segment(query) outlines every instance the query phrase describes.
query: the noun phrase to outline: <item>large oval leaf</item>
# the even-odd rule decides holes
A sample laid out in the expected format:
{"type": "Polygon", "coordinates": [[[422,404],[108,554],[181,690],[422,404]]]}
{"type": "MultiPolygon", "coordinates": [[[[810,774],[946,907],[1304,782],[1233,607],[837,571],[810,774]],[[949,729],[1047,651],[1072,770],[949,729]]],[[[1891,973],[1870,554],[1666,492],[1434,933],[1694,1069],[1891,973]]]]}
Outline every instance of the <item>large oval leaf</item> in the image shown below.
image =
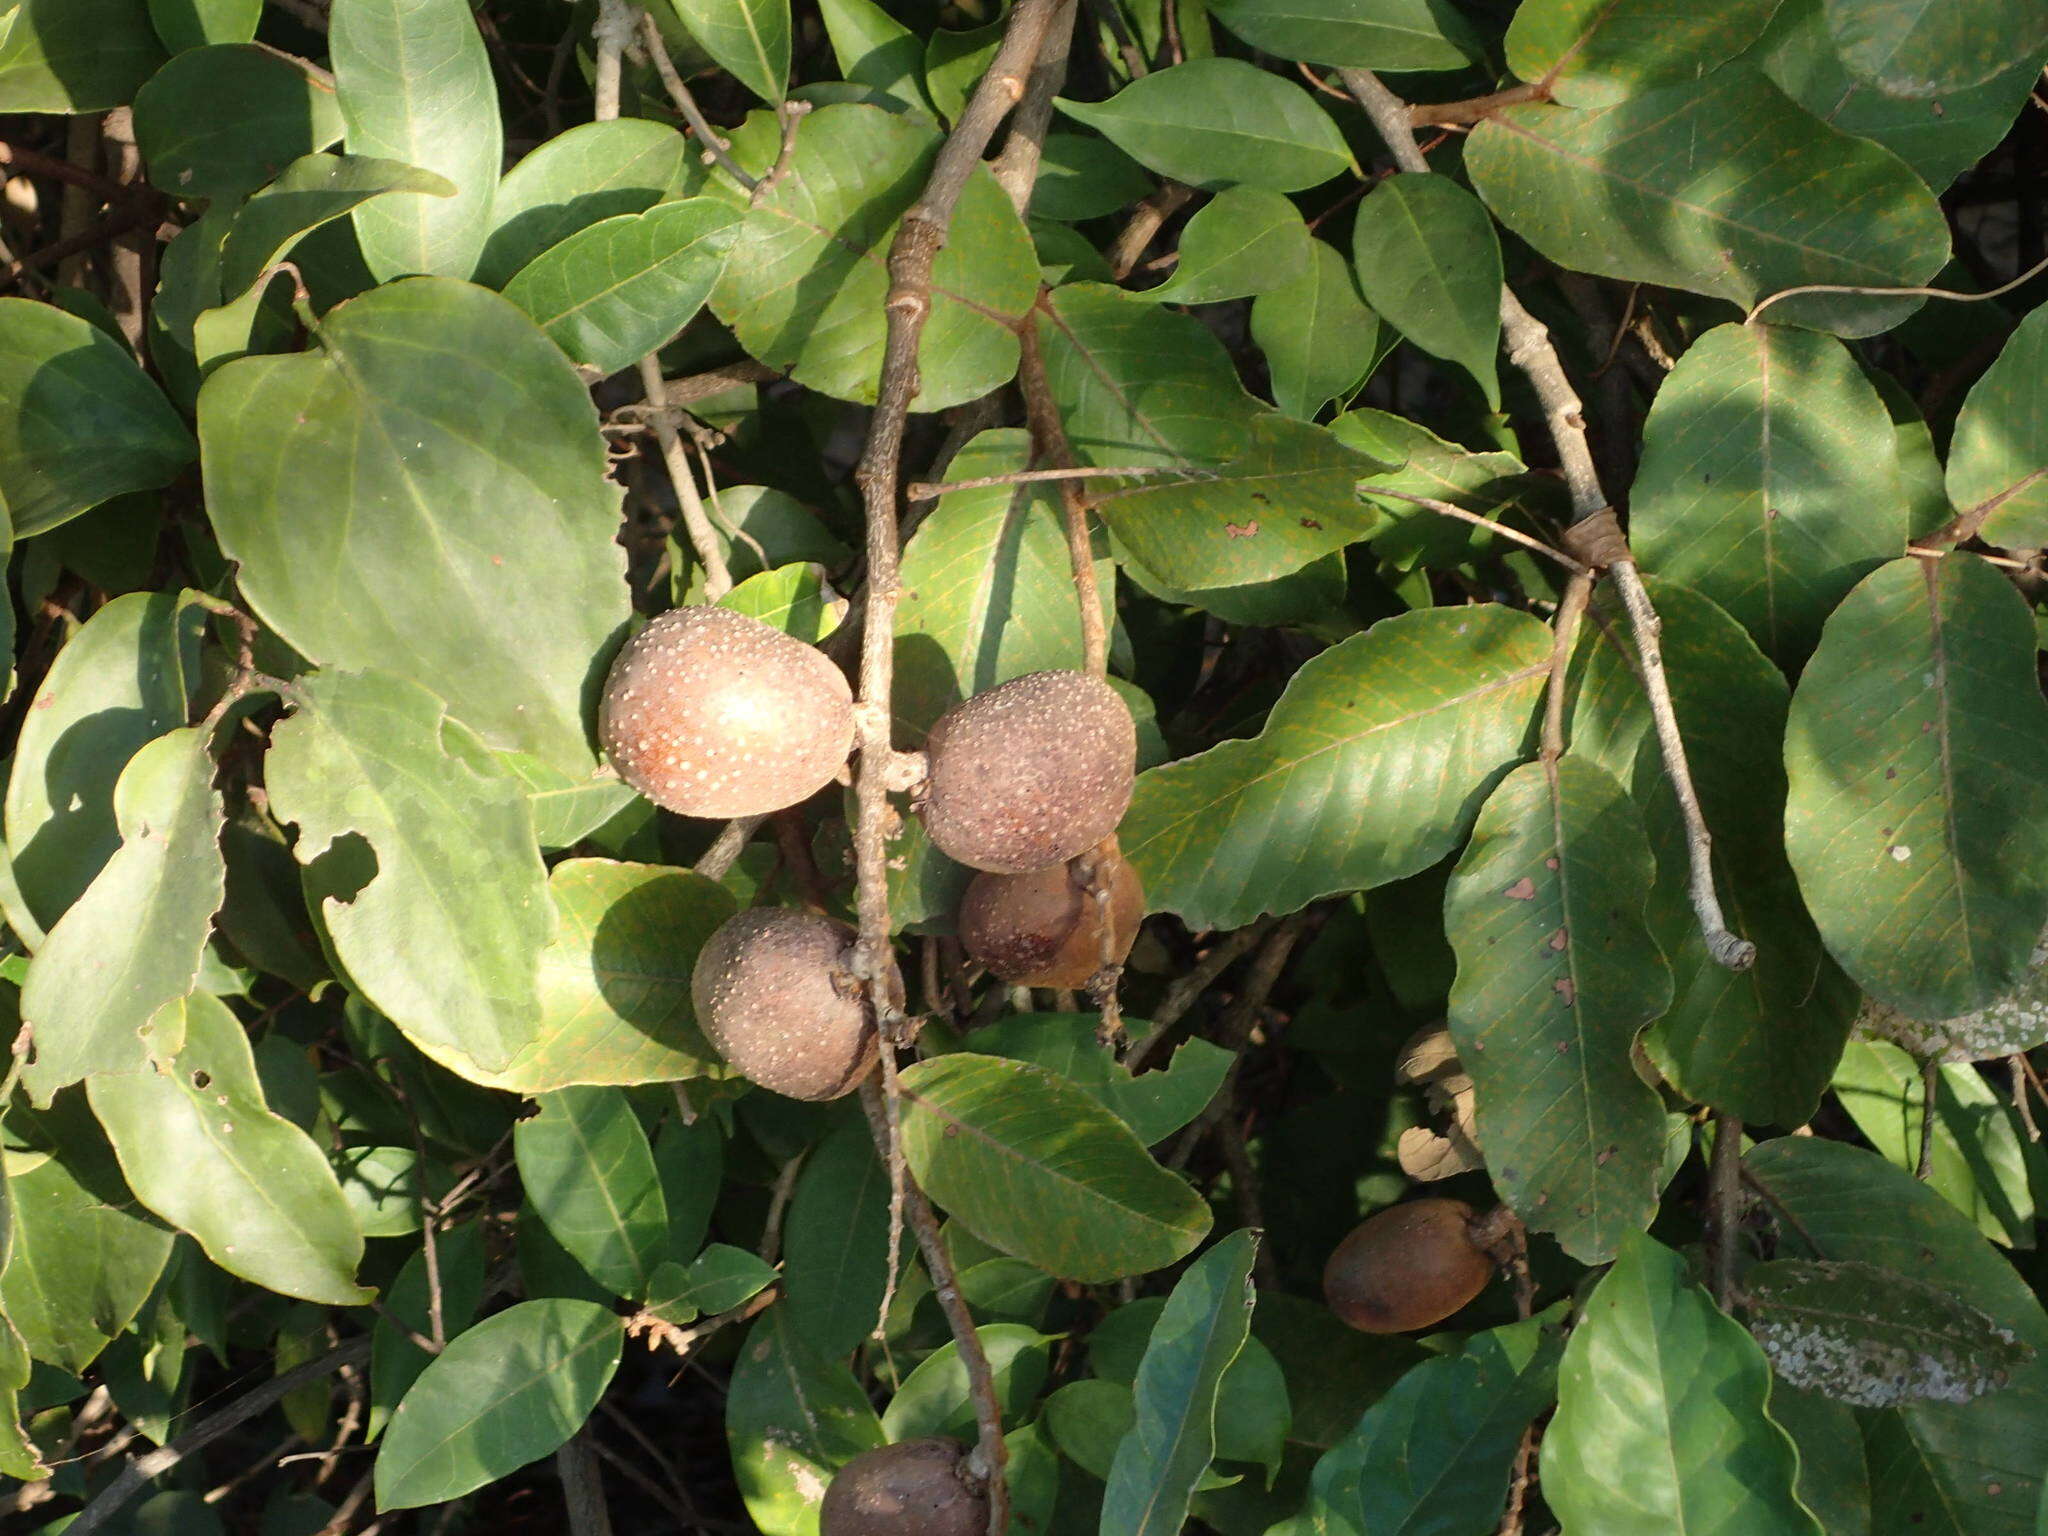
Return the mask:
{"type": "Polygon", "coordinates": [[[50,305],[8,296],[0,299],[0,503],[10,515],[15,539],[46,531],[115,496],[166,485],[193,456],[192,438],[166,399],[117,340],[88,321],[50,305]]]}
{"type": "Polygon", "coordinates": [[[707,54],[753,92],[770,102],[781,103],[787,89],[792,43],[791,9],[789,0],[672,0],[676,15],[707,54]]]}
{"type": "Polygon", "coordinates": [[[1485,606],[1404,614],[1330,648],[1302,667],[1275,706],[1262,733],[1143,773],[1120,834],[1125,854],[1141,873],[1152,908],[1177,912],[1195,929],[1238,927],[1264,912],[1290,912],[1323,895],[1382,884],[1428,867],[1454,848],[1495,779],[1519,754],[1548,664],[1550,636],[1540,622],[1503,607],[1485,606]]]}
{"type": "Polygon", "coordinates": [[[1216,19],[1258,49],[1283,59],[1394,72],[1459,69],[1479,50],[1469,23],[1448,0],[1220,0],[1210,8],[1216,19]]]}
{"type": "MultiPolygon", "coordinates": [[[[788,170],[750,211],[712,302],[749,354],[819,392],[862,403],[874,401],[885,338],[886,256],[898,222],[924,187],[940,139],[935,130],[876,107],[850,104],[824,107],[801,120],[788,170]]],[[[1013,377],[1020,354],[1015,327],[1037,296],[1037,264],[1028,233],[992,174],[978,167],[966,184],[933,269],[931,310],[920,340],[916,410],[933,411],[983,395],[1013,377]]],[[[731,154],[755,175],[766,175],[781,157],[781,128],[771,113],[756,113],[733,137],[731,154]]],[[[744,202],[739,189],[714,181],[707,190],[744,202]]]]}
{"type": "Polygon", "coordinates": [[[1826,0],[1826,14],[1836,50],[1850,72],[1894,97],[1928,98],[1977,85],[2006,69],[2015,58],[2036,54],[2048,39],[2048,10],[2027,0],[1826,0]]]}
{"type": "Polygon", "coordinates": [[[579,230],[616,215],[641,213],[666,197],[678,196],[690,175],[684,141],[674,128],[645,119],[628,117],[576,125],[537,146],[503,176],[491,201],[491,228],[475,271],[475,281],[498,288],[547,249],[579,230]]]}
{"type": "Polygon", "coordinates": [[[447,718],[440,701],[417,684],[385,674],[318,672],[293,687],[294,714],[275,729],[265,768],[271,807],[279,819],[299,826],[295,849],[339,960],[364,996],[428,1055],[461,1072],[503,1069],[538,1023],[537,958],[552,925],[542,867],[519,783],[447,718]]]}
{"type": "Polygon", "coordinates": [[[480,288],[429,277],[388,285],[329,312],[312,353],[247,358],[220,368],[206,384],[198,403],[209,514],[249,601],[303,656],[326,665],[381,668],[431,681],[456,715],[494,745],[524,749],[569,772],[587,771],[592,759],[585,704],[601,681],[605,648],[629,612],[622,552],[614,545],[619,489],[604,476],[604,449],[589,397],[570,364],[515,306],[480,288]]]}
{"type": "MultiPolygon", "coordinates": [[[[1475,187],[1498,217],[1545,255],[1569,268],[1716,295],[1746,306],[1785,288],[1814,283],[1892,287],[1925,283],[1946,262],[1950,242],[1932,193],[1901,162],[1873,145],[1826,129],[1753,69],[1730,64],[1696,83],[1669,86],[1593,112],[1552,106],[1514,106],[1483,120],[1468,139],[1466,165],[1475,187]]],[[[1773,306],[1772,319],[1861,337],[1893,326],[1918,300],[1816,294],[1773,306]]]]}
{"type": "Polygon", "coordinates": [[[1800,887],[1831,952],[1868,993],[1912,1015],[1944,1018],[1982,1005],[2023,979],[2048,911],[2048,712],[2035,671],[2036,635],[2026,604],[1996,570],[1972,555],[1893,561],[1864,580],[1832,616],[1792,700],[1785,747],[1790,786],[1785,841],[1800,887]]]}
{"type": "Polygon", "coordinates": [[[1156,1163],[1124,1123],[1096,1100],[1052,1073],[1021,1062],[963,1053],[932,1058],[907,1069],[902,1076],[904,1150],[913,1173],[932,1198],[983,1241],[1061,1277],[1094,1284],[1163,1267],[1183,1257],[1198,1243],[1211,1222],[1207,1205],[1185,1182],[1156,1163]]]}
{"type": "Polygon", "coordinates": [[[343,135],[343,121],[332,80],[316,79],[305,64],[279,51],[241,41],[182,51],[144,86],[134,102],[134,133],[154,185],[181,198],[206,199],[230,205],[273,178],[296,158],[327,148],[343,135]]]}
{"type": "Polygon", "coordinates": [[[882,1427],[861,1385],[843,1363],[820,1356],[796,1333],[785,1307],[775,1306],[755,1324],[740,1349],[726,1397],[726,1435],[732,1451],[734,1475],[749,1516],[764,1536],[818,1536],[818,1507],[834,1472],[857,1455],[886,1443],[882,1427]]]}
{"type": "Polygon", "coordinates": [[[1674,971],[1675,1001],[1643,1039],[1660,1070],[1685,1095],[1761,1124],[1797,1125],[1810,1118],[1828,1084],[1856,1013],[1858,993],[1824,949],[1785,853],[1783,734],[1790,693],[1783,676],[1734,620],[1689,588],[1653,578],[1649,585],[1662,623],[1661,647],[1700,802],[1712,836],[1716,887],[1734,928],[1758,947],[1749,970],[1732,972],[1708,955],[1688,893],[1690,859],[1684,824],[1664,770],[1624,613],[1609,591],[1595,597],[1601,621],[1583,629],[1571,733],[1573,751],[1590,755],[1631,789],[1643,812],[1659,868],[1649,907],[1651,929],[1674,971]]]}
{"type": "Polygon", "coordinates": [[[646,1298],[655,1268],[666,1259],[685,1260],[688,1256],[667,1252],[669,1220],[648,1137],[624,1094],[614,1087],[573,1087],[538,1096],[539,1112],[514,1127],[514,1150],[521,1183],[530,1202],[562,1247],[602,1284],[624,1297],[646,1298]]]}
{"type": "Polygon", "coordinates": [[[660,348],[696,315],[717,280],[740,227],[741,215],[727,204],[705,197],[655,205],[645,213],[617,215],[575,233],[537,257],[504,286],[505,296],[528,313],[571,358],[609,375],[660,348]]]}
{"type": "Polygon", "coordinates": [[[201,992],[167,1005],[152,1022],[152,1036],[164,1044],[144,1071],[95,1075],[88,1083],[91,1105],[114,1147],[129,1185],[149,1210],[193,1236],[218,1266],[275,1292],[338,1306],[362,1305],[373,1295],[353,1279],[364,1242],[331,1167],[309,1135],[269,1107],[243,1026],[224,1004],[201,992]]]}
{"type": "Polygon", "coordinates": [[[443,177],[395,162],[348,155],[310,154],[293,162],[235,211],[233,223],[221,247],[220,280],[223,297],[242,296],[269,269],[288,254],[303,236],[374,198],[390,193],[447,196],[454,189],[443,177]]]}
{"type": "Polygon", "coordinates": [[[22,719],[6,791],[7,844],[16,880],[33,915],[46,926],[54,924],[122,844],[114,810],[115,782],[130,759],[144,744],[184,724],[200,690],[199,649],[206,613],[174,592],[123,594],[98,609],[59,652],[22,719]]]}
{"type": "Polygon", "coordinates": [[[481,1301],[486,1276],[486,1222],[479,1218],[438,1232],[431,1285],[424,1246],[409,1257],[382,1295],[380,1315],[372,1331],[369,1404],[365,1421],[365,1443],[378,1439],[393,1410],[434,1357],[410,1336],[432,1337],[431,1299],[438,1293],[444,1335],[453,1337],[469,1325],[481,1301]]]}
{"type": "Polygon", "coordinates": [[[1119,1536],[1174,1536],[1182,1530],[1196,1486],[1215,1454],[1218,1396],[1224,1374],[1246,1344],[1255,1297],[1250,1276],[1259,1237],[1243,1229],[1226,1236],[1186,1270],[1170,1293],[1139,1365],[1133,1390],[1134,1421],[1115,1449],[1104,1496],[1101,1531],[1119,1536]]]}
{"type": "Polygon", "coordinates": [[[1311,240],[1309,265],[1302,276],[1259,295],[1251,309],[1251,335],[1266,360],[1275,405],[1290,415],[1312,420],[1326,402],[1355,388],[1381,349],[1378,318],[1364,302],[1348,265],[1335,248],[1322,240],[1311,240]]]}
{"type": "Polygon", "coordinates": [[[1525,0],[1516,10],[1505,39],[1508,66],[1525,81],[1541,82],[1553,100],[1578,107],[1604,107],[1649,87],[1703,75],[1746,49],[1771,18],[1781,0],[1721,0],[1715,4],[1674,9],[1658,0],[1525,0]]]}
{"type": "Polygon", "coordinates": [[[1316,186],[1356,166],[1331,117],[1302,86],[1239,59],[1199,58],[1139,77],[1106,102],[1084,103],[1062,99],[1056,105],[1070,117],[1097,130],[1135,160],[1161,175],[1212,190],[1240,182],[1284,193],[1316,186]]]}
{"type": "Polygon", "coordinates": [[[553,1298],[519,1303],[465,1331],[428,1365],[392,1414],[375,1462],[375,1496],[379,1509],[393,1510],[447,1502],[556,1450],[583,1424],[616,1371],[623,1343],[623,1321],[607,1308],[589,1301],[553,1298]]]}
{"type": "Polygon", "coordinates": [[[2006,342],[1997,359],[1972,388],[1956,421],[1947,468],[1948,497],[1961,512],[1989,509],[1980,529],[1987,542],[2004,547],[2030,548],[2048,544],[2048,421],[2039,404],[2039,381],[2048,374],[2048,308],[2036,308],[2025,317],[2006,342]]]}
{"type": "Polygon", "coordinates": [[[784,1299],[777,1310],[786,1312],[798,1335],[823,1358],[849,1355],[874,1328],[887,1281],[889,1245],[889,1178],[875,1154],[866,1117],[852,1113],[824,1137],[806,1158],[789,1203],[784,1226],[784,1299]]]}
{"type": "Polygon", "coordinates": [[[451,199],[404,199],[364,205],[353,214],[363,259],[379,281],[419,273],[467,279],[475,269],[489,228],[491,204],[502,157],[502,125],[490,61],[467,0],[336,0],[328,28],[331,60],[350,153],[402,162],[444,176],[457,190],[451,199]]]}
{"type": "Polygon", "coordinates": [[[1361,203],[1353,226],[1353,255],[1359,286],[1368,304],[1419,348],[1460,365],[1478,382],[1492,409],[1500,408],[1496,358],[1499,344],[1502,262],[1497,232],[1483,205],[1453,179],[1433,174],[1405,173],[1388,178],[1361,203]]]}
{"type": "Polygon", "coordinates": [[[1743,1532],[1743,1536],[1822,1536],[1819,1525],[1794,1496],[1797,1459],[1791,1440],[1768,1414],[1771,1371],[1757,1343],[1688,1278],[1683,1259],[1643,1234],[1630,1237],[1592,1294],[1566,1347],[1559,1375],[1559,1407],[1544,1437],[1544,1492],[1560,1519],[1578,1536],[1639,1536],[1647,1530],[1743,1532]]]}
{"type": "Polygon", "coordinates": [[[192,727],[173,731],[135,752],[115,787],[112,806],[123,844],[54,927],[31,962],[21,998],[22,1019],[34,1029],[35,1055],[22,1077],[39,1104],[47,1104],[56,1091],[93,1073],[145,1071],[150,1057],[176,1050],[176,1036],[164,1040],[153,1031],[166,1023],[157,1010],[190,992],[198,977],[213,918],[224,898],[224,865],[218,842],[223,819],[220,795],[211,787],[216,767],[204,728],[192,727]]]}
{"type": "Polygon", "coordinates": [[[1636,1073],[1631,1057],[1636,1034],[1668,1006],[1672,975],[1642,918],[1654,867],[1639,815],[1619,783],[1592,762],[1567,755],[1553,764],[1529,763],[1508,776],[1487,800],[1446,891],[1444,918],[1459,970],[1449,998],[1448,1024],[1477,1092],[1478,1134],[1496,1190],[1534,1230],[1553,1232],[1567,1252],[1587,1263],[1609,1258],[1626,1235],[1646,1228],[1656,1211],[1666,1127],[1661,1099],[1636,1073]]]}
{"type": "Polygon", "coordinates": [[[1144,292],[1154,302],[1189,304],[1216,302],[1266,292],[1295,280],[1307,272],[1312,238],[1295,204],[1280,194],[1253,187],[1226,187],[1196,212],[1180,233],[1176,263],[1169,281],[1144,292]]]}
{"type": "Polygon", "coordinates": [[[147,10],[135,0],[19,0],[9,8],[8,26],[0,29],[0,111],[77,114],[100,111],[132,102],[137,89],[164,60],[163,48],[152,28],[147,10]]]}
{"type": "Polygon", "coordinates": [[[1828,614],[1861,576],[1902,551],[1909,529],[1896,461],[1896,432],[1886,407],[1845,346],[1832,338],[1777,326],[1729,324],[1713,329],[1690,346],[1659,390],[1644,430],[1642,462],[1630,497],[1632,541],[1645,568],[1691,586],[1744,624],[1766,653],[1789,668],[1805,660],[1828,614]]]}
{"type": "Polygon", "coordinates": [[[1922,1402],[1870,1414],[1863,1422],[1871,1476],[1872,1536],[2031,1536],[2048,1451],[2048,1314],[2009,1261],[1972,1231],[1968,1220],[1911,1174],[1858,1147],[1814,1137],[1782,1137],[1753,1148],[1744,1159],[1747,1175],[1784,1220],[1779,1226],[1779,1256],[1864,1263],[1941,1288],[2034,1347],[2036,1357],[2015,1369],[2004,1388],[1966,1403],[1922,1402]]]}

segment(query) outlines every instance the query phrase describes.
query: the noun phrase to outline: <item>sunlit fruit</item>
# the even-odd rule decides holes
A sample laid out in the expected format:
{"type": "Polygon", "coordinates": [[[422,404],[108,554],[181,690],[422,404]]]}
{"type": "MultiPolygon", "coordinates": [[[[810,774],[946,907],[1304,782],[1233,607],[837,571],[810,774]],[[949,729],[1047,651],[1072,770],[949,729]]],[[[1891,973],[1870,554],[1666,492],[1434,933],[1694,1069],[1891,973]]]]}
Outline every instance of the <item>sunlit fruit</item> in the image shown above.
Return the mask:
{"type": "Polygon", "coordinates": [[[855,732],[848,680],[822,653],[753,618],[712,604],[674,609],[657,617],[623,646],[609,673],[600,705],[599,732],[603,748],[626,782],[663,808],[688,816],[728,818],[770,813],[798,803],[830,782],[848,758],[855,732]]]}
{"type": "Polygon", "coordinates": [[[1461,1201],[1428,1197],[1376,1212],[1348,1234],[1331,1253],[1324,1270],[1324,1294],[1330,1309],[1349,1326],[1370,1333],[1399,1333],[1430,1327],[1464,1307],[1481,1292],[1495,1273],[1495,1261],[1476,1244],[1472,1233],[1473,1209],[1461,1201]]]}
{"type": "Polygon", "coordinates": [[[826,917],[788,910],[755,907],[728,919],[703,946],[691,981],[697,1025],[730,1065],[756,1085],[796,1099],[829,1100],[853,1090],[877,1061],[877,1036],[872,1013],[851,971],[852,930],[826,917]]]}
{"type": "Polygon", "coordinates": [[[968,954],[998,979],[1014,985],[1071,989],[1086,987],[1104,965],[1103,936],[1105,917],[1111,936],[1109,963],[1120,964],[1129,955],[1144,914],[1143,890],[1136,873],[1116,854],[1112,840],[1094,854],[1025,874],[978,873],[966,889],[958,915],[959,936],[968,954]],[[1088,888],[1091,863],[1109,892],[1107,913],[1088,888]]]}
{"type": "Polygon", "coordinates": [[[1074,671],[1047,671],[1022,676],[963,702],[941,718],[927,737],[928,784],[921,812],[931,842],[952,859],[983,871],[1016,874],[1042,870],[1074,858],[1112,833],[1130,802],[1135,772],[1136,734],[1132,717],[1118,694],[1102,679],[1074,671]]]}

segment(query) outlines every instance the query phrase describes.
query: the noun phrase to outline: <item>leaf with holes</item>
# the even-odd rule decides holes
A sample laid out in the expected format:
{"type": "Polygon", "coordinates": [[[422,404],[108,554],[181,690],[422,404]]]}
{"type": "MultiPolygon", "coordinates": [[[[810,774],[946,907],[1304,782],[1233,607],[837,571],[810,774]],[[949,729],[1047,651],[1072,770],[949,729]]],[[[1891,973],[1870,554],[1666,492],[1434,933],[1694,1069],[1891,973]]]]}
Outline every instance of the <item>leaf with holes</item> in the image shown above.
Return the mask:
{"type": "Polygon", "coordinates": [[[1861,577],[1902,550],[1909,534],[1895,451],[1896,432],[1886,407],[1846,347],[1831,337],[1775,326],[1730,324],[1714,328],[1689,347],[1659,390],[1644,429],[1643,457],[1630,498],[1632,542],[1645,570],[1687,584],[1743,623],[1767,654],[1789,669],[1801,663],[1817,641],[1822,622],[1861,577]]]}
{"type": "Polygon", "coordinates": [[[1793,698],[1784,751],[1790,783],[1785,842],[1802,891],[1831,952],[1867,992],[1906,1013],[1939,1018],[1980,1007],[2023,980],[2048,913],[2048,714],[2035,673],[2036,636],[2025,603],[2002,576],[1974,555],[1955,554],[1932,560],[1898,559],[1866,577],[1831,617],[1793,698]]]}
{"type": "Polygon", "coordinates": [[[1211,1223],[1207,1204],[1177,1176],[1158,1166],[1124,1123],[1090,1096],[1053,1074],[1021,1062],[963,1053],[921,1061],[902,1074],[904,1149],[913,1174],[930,1196],[984,1242],[1063,1278],[1094,1284],[1163,1267],[1187,1255],[1211,1223]]]}
{"type": "Polygon", "coordinates": [[[1500,1196],[1535,1230],[1553,1232],[1567,1252],[1589,1264],[1607,1259],[1629,1233],[1645,1229],[1656,1210],[1665,1130],[1658,1094],[1637,1076],[1631,1056],[1635,1038],[1671,1001],[1671,973],[1643,920],[1643,901],[1655,870],[1639,814],[1617,781],[1594,763],[1568,754],[1553,765],[1527,764],[1507,777],[1486,801],[1445,893],[1445,925],[1458,965],[1447,1017],[1460,1059],[1478,1091],[1478,1138],[1500,1196]]]}
{"type": "Polygon", "coordinates": [[[1376,886],[1426,868],[1456,848],[1492,785],[1520,754],[1548,666],[1550,635],[1539,622],[1502,606],[1481,606],[1404,614],[1324,651],[1296,672],[1258,737],[1221,743],[1205,753],[1143,773],[1119,835],[1126,857],[1141,874],[1152,909],[1177,912],[1196,929],[1238,927],[1265,912],[1290,912],[1323,895],[1376,886]]]}

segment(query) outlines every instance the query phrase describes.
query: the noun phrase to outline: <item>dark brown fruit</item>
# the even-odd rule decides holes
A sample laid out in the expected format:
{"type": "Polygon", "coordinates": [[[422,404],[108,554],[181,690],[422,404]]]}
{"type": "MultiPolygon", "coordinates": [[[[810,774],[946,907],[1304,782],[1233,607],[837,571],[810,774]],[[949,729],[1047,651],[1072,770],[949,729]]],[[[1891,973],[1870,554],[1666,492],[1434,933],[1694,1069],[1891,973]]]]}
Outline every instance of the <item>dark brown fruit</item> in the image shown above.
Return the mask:
{"type": "Polygon", "coordinates": [[[871,1012],[850,973],[851,930],[827,917],[789,910],[756,908],[740,912],[715,931],[700,953],[691,981],[697,1024],[726,1061],[754,1084],[793,1098],[818,1101],[836,1098],[852,1090],[874,1065],[877,1055],[876,1032],[871,1012]]]}
{"type": "MultiPolygon", "coordinates": [[[[1087,889],[1084,857],[1045,870],[1013,875],[979,873],[968,886],[958,914],[959,935],[967,953],[1000,980],[1017,986],[1084,988],[1101,968],[1102,910],[1087,889]]],[[[1126,862],[1113,854],[1105,860],[1113,959],[1120,964],[1132,948],[1145,911],[1142,884],[1126,862]]]]}
{"type": "Polygon", "coordinates": [[[841,1469],[828,1487],[820,1511],[820,1536],[984,1536],[988,1521],[987,1497],[969,1485],[962,1472],[965,1448],[955,1440],[937,1437],[905,1441],[861,1454],[841,1469]]]}
{"type": "Polygon", "coordinates": [[[1112,833],[1130,801],[1135,771],[1136,736],[1131,714],[1113,689],[1099,678],[1072,671],[1045,671],[1021,677],[961,703],[940,719],[926,741],[930,780],[921,814],[931,841],[953,860],[987,872],[1016,874],[1046,869],[1077,856],[1112,833]]]}
{"type": "Polygon", "coordinates": [[[599,733],[603,748],[626,782],[663,808],[688,816],[726,818],[765,814],[794,805],[819,790],[837,774],[852,749],[854,731],[850,688],[844,675],[821,653],[752,618],[712,604],[669,610],[625,643],[611,669],[600,704],[599,733]]]}
{"type": "Polygon", "coordinates": [[[1399,1333],[1430,1327],[1464,1307],[1483,1290],[1495,1272],[1495,1262],[1475,1244],[1471,1231],[1473,1208],[1455,1199],[1427,1198],[1391,1207],[1368,1218],[1343,1239],[1329,1257],[1324,1272],[1325,1299],[1332,1310],[1347,1325],[1368,1333],[1399,1333]]]}

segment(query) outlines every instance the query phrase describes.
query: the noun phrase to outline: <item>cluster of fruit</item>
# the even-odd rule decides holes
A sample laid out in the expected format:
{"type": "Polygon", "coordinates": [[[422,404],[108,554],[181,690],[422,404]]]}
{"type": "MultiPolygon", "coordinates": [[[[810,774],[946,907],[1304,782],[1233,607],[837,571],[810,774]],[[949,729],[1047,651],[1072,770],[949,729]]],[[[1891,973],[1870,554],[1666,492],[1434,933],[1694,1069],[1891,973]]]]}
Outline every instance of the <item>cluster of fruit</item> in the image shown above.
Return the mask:
{"type": "MultiPolygon", "coordinates": [[[[1127,707],[1108,683],[1083,673],[1047,670],[1008,682],[956,705],[929,732],[915,808],[933,845],[977,873],[961,903],[958,930],[967,953],[997,978],[1020,986],[1085,987],[1128,954],[1144,911],[1141,887],[1117,850],[1114,831],[1132,796],[1137,734],[1127,707]]],[[[682,815],[725,818],[769,814],[804,801],[839,775],[855,743],[853,702],[846,678],[823,654],[754,619],[722,607],[675,609],[656,618],[624,645],[607,679],[600,710],[600,737],[622,778],[657,804],[682,815]]],[[[692,984],[696,1015],[707,1037],[735,1069],[761,1087],[803,1100],[833,1099],[853,1089],[874,1065],[877,1047],[873,1013],[851,968],[852,930],[823,914],[764,908],[739,913],[716,932],[701,952],[692,984]]]]}

